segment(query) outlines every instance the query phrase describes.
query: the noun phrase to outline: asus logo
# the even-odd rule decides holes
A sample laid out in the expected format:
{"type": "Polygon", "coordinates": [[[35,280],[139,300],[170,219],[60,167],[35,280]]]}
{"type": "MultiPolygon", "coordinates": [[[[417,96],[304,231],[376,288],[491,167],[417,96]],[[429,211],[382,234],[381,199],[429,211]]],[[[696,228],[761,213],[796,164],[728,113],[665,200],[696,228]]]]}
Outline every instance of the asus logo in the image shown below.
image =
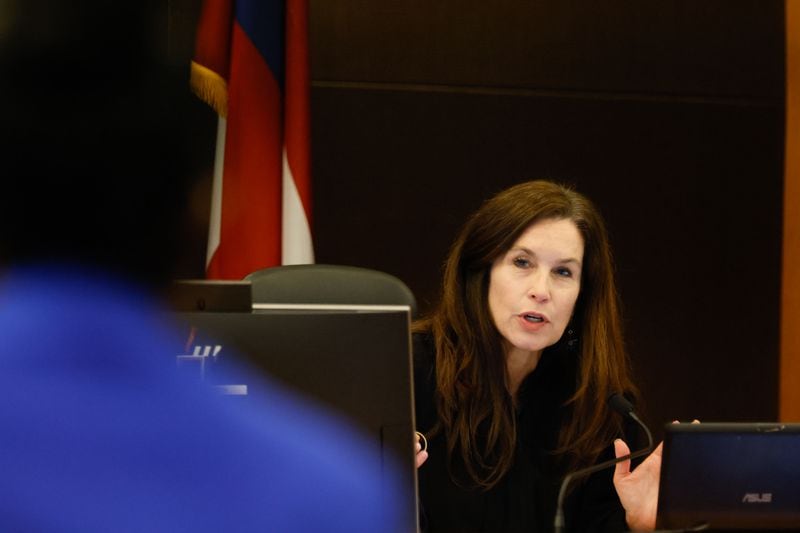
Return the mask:
{"type": "Polygon", "coordinates": [[[745,493],[742,500],[742,503],[772,503],[772,493],[745,493]]]}

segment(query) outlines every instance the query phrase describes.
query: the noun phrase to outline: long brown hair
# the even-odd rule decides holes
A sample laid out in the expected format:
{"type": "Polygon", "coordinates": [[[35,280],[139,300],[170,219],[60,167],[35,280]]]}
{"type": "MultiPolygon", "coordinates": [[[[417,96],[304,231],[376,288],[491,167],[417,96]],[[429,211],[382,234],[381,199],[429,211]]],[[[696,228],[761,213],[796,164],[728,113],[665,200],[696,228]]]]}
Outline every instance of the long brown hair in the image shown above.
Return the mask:
{"type": "Polygon", "coordinates": [[[451,249],[445,265],[441,301],[432,316],[415,324],[414,330],[432,332],[436,353],[436,403],[438,422],[434,431],[444,431],[450,460],[458,451],[471,481],[485,489],[493,487],[512,466],[516,442],[516,428],[513,401],[507,388],[507,371],[502,339],[490,315],[487,298],[491,266],[496,259],[507,252],[525,230],[538,221],[548,219],[568,219],[576,225],[584,241],[584,259],[580,293],[575,307],[571,327],[579,335],[574,391],[567,391],[567,417],[563,422],[555,451],[571,468],[591,464],[622,430],[620,418],[609,413],[607,398],[615,391],[636,397],[637,391],[631,380],[628,360],[623,344],[619,304],[614,278],[612,258],[605,225],[598,211],[588,199],[571,189],[548,181],[530,181],[509,188],[487,201],[468,220],[451,249]]]}

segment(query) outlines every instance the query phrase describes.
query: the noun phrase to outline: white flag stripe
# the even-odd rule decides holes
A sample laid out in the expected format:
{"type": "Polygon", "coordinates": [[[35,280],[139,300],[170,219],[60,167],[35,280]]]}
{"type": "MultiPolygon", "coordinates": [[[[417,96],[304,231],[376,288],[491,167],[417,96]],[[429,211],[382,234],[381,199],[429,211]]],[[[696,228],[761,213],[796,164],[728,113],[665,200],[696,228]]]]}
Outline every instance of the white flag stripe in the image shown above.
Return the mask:
{"type": "Polygon", "coordinates": [[[223,176],[226,130],[226,119],[220,116],[218,118],[217,139],[216,144],[212,188],[210,216],[206,264],[207,268],[220,243],[221,227],[221,219],[223,184],[223,176]]]}
{"type": "Polygon", "coordinates": [[[286,265],[297,264],[310,264],[314,262],[313,246],[309,224],[288,161],[285,146],[283,151],[282,208],[282,264],[286,265]]]}

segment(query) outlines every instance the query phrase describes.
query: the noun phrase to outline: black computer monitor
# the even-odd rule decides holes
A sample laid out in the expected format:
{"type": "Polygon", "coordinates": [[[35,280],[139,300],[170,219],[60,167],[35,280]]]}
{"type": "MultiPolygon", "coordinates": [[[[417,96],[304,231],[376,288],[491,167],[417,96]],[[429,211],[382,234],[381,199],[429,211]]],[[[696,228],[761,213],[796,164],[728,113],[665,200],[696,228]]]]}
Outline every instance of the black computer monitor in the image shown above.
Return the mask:
{"type": "MultiPolygon", "coordinates": [[[[405,496],[403,531],[416,531],[418,526],[416,468],[414,462],[413,438],[414,428],[411,345],[409,331],[410,311],[407,306],[299,305],[283,304],[270,306],[256,304],[251,313],[211,312],[178,313],[178,317],[184,324],[187,343],[178,357],[179,363],[225,393],[235,396],[231,401],[247,401],[247,383],[227,383],[219,381],[215,372],[233,358],[244,356],[254,366],[299,392],[348,417],[381,449],[381,462],[390,459],[400,467],[405,496]]],[[[382,469],[382,464],[375,464],[373,468],[382,469]]]]}

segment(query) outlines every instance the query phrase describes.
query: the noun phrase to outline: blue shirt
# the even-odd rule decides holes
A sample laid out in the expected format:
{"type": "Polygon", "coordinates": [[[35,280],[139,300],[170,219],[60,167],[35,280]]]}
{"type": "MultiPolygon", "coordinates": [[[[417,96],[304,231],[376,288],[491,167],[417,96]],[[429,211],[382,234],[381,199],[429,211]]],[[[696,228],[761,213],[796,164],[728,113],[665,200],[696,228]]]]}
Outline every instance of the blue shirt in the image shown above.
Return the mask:
{"type": "Polygon", "coordinates": [[[323,531],[372,532],[396,530],[397,512],[380,472],[367,471],[364,458],[375,452],[346,426],[270,382],[248,378],[250,401],[238,402],[182,377],[176,370],[175,347],[182,343],[164,321],[164,311],[141,289],[96,273],[62,268],[29,268],[10,272],[0,284],[0,531],[167,531],[172,532],[323,531]]]}

